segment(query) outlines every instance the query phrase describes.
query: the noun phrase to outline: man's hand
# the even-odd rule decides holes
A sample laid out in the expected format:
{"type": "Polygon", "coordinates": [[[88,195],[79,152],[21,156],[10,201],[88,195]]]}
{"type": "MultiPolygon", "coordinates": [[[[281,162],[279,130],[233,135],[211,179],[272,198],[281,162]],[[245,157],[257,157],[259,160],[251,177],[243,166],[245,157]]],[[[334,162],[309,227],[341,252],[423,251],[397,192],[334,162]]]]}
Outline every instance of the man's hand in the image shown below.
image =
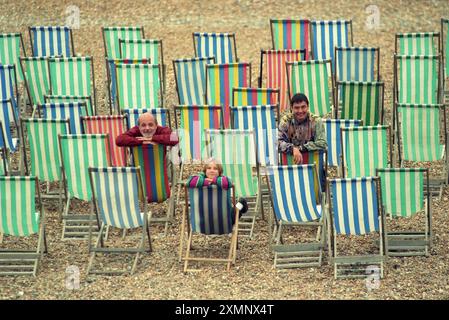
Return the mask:
{"type": "Polygon", "coordinates": [[[294,164],[302,164],[303,162],[303,158],[301,153],[298,147],[293,147],[293,160],[294,164]]]}
{"type": "Polygon", "coordinates": [[[146,145],[149,144],[153,145],[157,144],[152,141],[152,137],[136,137],[136,138],[138,141],[142,141],[142,144],[146,145]]]}

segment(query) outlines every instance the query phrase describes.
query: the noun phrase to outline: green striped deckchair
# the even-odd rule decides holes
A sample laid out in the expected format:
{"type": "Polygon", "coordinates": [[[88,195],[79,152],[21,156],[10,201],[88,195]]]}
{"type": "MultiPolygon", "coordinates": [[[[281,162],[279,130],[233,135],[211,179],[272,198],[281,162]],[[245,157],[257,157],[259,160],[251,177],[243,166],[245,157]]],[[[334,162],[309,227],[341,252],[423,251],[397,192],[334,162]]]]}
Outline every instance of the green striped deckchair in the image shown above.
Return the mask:
{"type": "Polygon", "coordinates": [[[50,92],[52,95],[65,96],[78,96],[82,98],[88,96],[93,97],[89,102],[88,109],[89,114],[94,115],[96,114],[96,96],[94,70],[92,57],[71,57],[67,58],[50,58],[48,61],[49,76],[50,84],[50,92]]]}
{"type": "Polygon", "coordinates": [[[252,237],[255,222],[255,218],[259,210],[263,213],[263,207],[261,203],[260,176],[257,158],[257,150],[255,130],[229,130],[221,130],[205,129],[206,141],[206,147],[208,156],[219,161],[223,167],[223,174],[233,180],[236,197],[243,197],[247,200],[249,209],[247,215],[240,217],[239,228],[239,232],[243,236],[252,237]]]}
{"type": "Polygon", "coordinates": [[[0,33],[0,64],[15,65],[18,70],[18,81],[21,82],[23,81],[23,73],[20,67],[20,57],[25,57],[27,56],[23,40],[22,33],[0,33]]]}
{"type": "Polygon", "coordinates": [[[390,126],[385,126],[379,125],[377,126],[367,126],[349,127],[341,128],[342,156],[342,169],[343,177],[348,178],[375,176],[375,169],[388,167],[392,165],[392,153],[391,130],[390,126]]]}
{"type": "Polygon", "coordinates": [[[22,72],[24,76],[26,89],[31,106],[41,104],[45,102],[44,95],[50,93],[50,86],[47,57],[20,57],[20,63],[22,72]]]}
{"type": "Polygon", "coordinates": [[[429,192],[424,196],[425,185],[429,191],[429,169],[423,168],[389,168],[376,170],[381,182],[382,202],[386,214],[390,214],[392,218],[410,218],[422,212],[425,219],[420,219],[421,230],[413,230],[405,231],[403,226],[400,231],[388,231],[388,223],[386,227],[385,226],[387,239],[386,244],[386,254],[392,256],[429,255],[429,251],[432,243],[432,226],[431,197],[429,192]]]}
{"type": "Polygon", "coordinates": [[[449,83],[449,19],[445,18],[441,18],[441,40],[442,46],[441,50],[443,57],[442,67],[443,73],[443,83],[444,83],[443,87],[445,96],[449,95],[449,90],[446,90],[446,83],[449,83]]]}
{"type": "Polygon", "coordinates": [[[380,48],[366,47],[335,47],[335,57],[336,61],[334,74],[337,81],[362,81],[367,82],[376,81],[380,81],[380,48]]]}
{"type": "Polygon", "coordinates": [[[246,87],[244,88],[234,87],[232,97],[232,106],[244,106],[267,105],[279,105],[279,100],[280,94],[279,89],[265,88],[252,88],[246,87]]]}
{"type": "Polygon", "coordinates": [[[80,134],[78,135],[59,135],[59,145],[61,156],[63,178],[66,189],[66,196],[67,200],[61,215],[64,221],[62,239],[82,239],[87,236],[86,223],[89,224],[89,219],[87,214],[69,214],[69,209],[72,198],[76,198],[85,201],[91,201],[92,194],[89,182],[88,167],[106,167],[111,164],[109,141],[107,134],[94,134],[88,135],[80,134]]]}
{"type": "Polygon", "coordinates": [[[7,167],[6,156],[6,152],[5,148],[1,147],[0,148],[0,176],[8,175],[7,167]]]}
{"type": "Polygon", "coordinates": [[[134,273],[139,257],[143,253],[152,251],[151,240],[149,226],[151,215],[143,198],[143,185],[140,167],[100,167],[98,168],[89,168],[89,173],[90,183],[92,191],[93,203],[91,217],[95,211],[96,219],[100,225],[100,230],[95,244],[92,246],[92,232],[89,232],[89,247],[90,257],[87,270],[87,274],[113,274],[134,273]],[[109,226],[123,230],[141,228],[141,239],[135,247],[124,246],[120,247],[106,247],[104,237],[109,226]],[[96,254],[131,254],[135,255],[132,266],[121,270],[100,270],[93,267],[96,254]],[[145,249],[145,241],[148,236],[149,249],[145,249]]]}
{"type": "Polygon", "coordinates": [[[161,81],[160,64],[129,64],[117,63],[115,67],[118,109],[137,108],[147,108],[149,109],[163,107],[163,95],[161,81]]]}
{"type": "Polygon", "coordinates": [[[120,58],[120,39],[126,40],[137,39],[144,39],[144,27],[102,27],[102,33],[104,45],[105,53],[105,57],[112,59],[116,59],[120,58]]]}
{"type": "Polygon", "coordinates": [[[383,124],[384,108],[384,82],[366,82],[344,81],[342,82],[337,82],[337,92],[336,96],[340,97],[341,102],[341,106],[337,106],[336,115],[337,113],[337,118],[344,119],[362,120],[365,125],[371,126],[381,124],[383,124]]]}
{"type": "MultiPolygon", "coordinates": [[[[31,176],[11,176],[7,177],[0,177],[0,234],[10,236],[15,238],[20,237],[29,237],[38,233],[37,247],[34,249],[17,249],[16,245],[14,249],[0,249],[0,275],[20,275],[31,274],[36,277],[38,265],[41,258],[47,251],[47,247],[45,233],[45,212],[40,199],[39,190],[38,178],[31,176]]],[[[2,247],[7,243],[4,240],[2,247]]]]}
{"type": "Polygon", "coordinates": [[[437,55],[440,51],[440,33],[436,32],[422,32],[420,33],[397,33],[395,36],[395,53],[399,55],[437,55]]]}
{"type": "Polygon", "coordinates": [[[331,60],[315,60],[292,62],[286,62],[288,87],[290,100],[295,93],[303,93],[309,98],[309,109],[311,113],[321,116],[327,115],[332,111],[334,98],[333,83],[333,77],[331,65],[331,60]]]}

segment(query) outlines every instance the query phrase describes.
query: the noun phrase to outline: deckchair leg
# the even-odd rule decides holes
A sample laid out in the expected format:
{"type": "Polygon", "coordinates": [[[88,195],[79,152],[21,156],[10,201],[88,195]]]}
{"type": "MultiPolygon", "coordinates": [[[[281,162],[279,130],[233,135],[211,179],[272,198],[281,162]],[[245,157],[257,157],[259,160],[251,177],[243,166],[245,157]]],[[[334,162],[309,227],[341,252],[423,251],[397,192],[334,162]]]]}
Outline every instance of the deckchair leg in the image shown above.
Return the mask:
{"type": "MultiPolygon", "coordinates": [[[[104,228],[104,224],[102,224],[102,225],[100,228],[95,246],[94,248],[98,248],[100,244],[101,239],[102,241],[102,236],[104,228]]],[[[96,253],[95,251],[92,251],[89,260],[89,262],[87,270],[87,274],[89,274],[93,264],[96,253]]],[[[90,247],[90,242],[89,245],[90,247]]]]}
{"type": "Polygon", "coordinates": [[[124,240],[126,236],[127,230],[128,229],[123,229],[122,234],[122,240],[124,240]]]}
{"type": "Polygon", "coordinates": [[[144,226],[146,230],[148,238],[149,246],[149,251],[147,252],[152,252],[152,245],[151,241],[150,228],[151,213],[151,211],[146,217],[146,219],[144,223],[144,226]]]}
{"type": "Polygon", "coordinates": [[[4,243],[3,242],[3,233],[0,233],[0,244],[4,243]]]}
{"type": "Polygon", "coordinates": [[[191,246],[192,238],[192,234],[193,234],[192,230],[190,230],[187,245],[187,249],[185,258],[184,269],[184,273],[186,273],[187,272],[189,259],[191,246]]]}
{"type": "Polygon", "coordinates": [[[63,221],[63,225],[62,236],[62,240],[64,240],[65,235],[65,231],[66,219],[62,218],[68,215],[68,212],[71,200],[72,199],[68,198],[66,204],[64,208],[64,211],[62,215],[61,214],[61,218],[63,221]]]}
{"type": "MultiPolygon", "coordinates": [[[[176,206],[180,205],[179,204],[179,200],[182,187],[181,185],[178,185],[178,187],[176,199],[176,206]]],[[[180,174],[179,172],[178,182],[182,180],[184,165],[185,164],[181,163],[180,174]]]]}
{"type": "Polygon", "coordinates": [[[183,245],[185,233],[185,228],[186,220],[185,222],[186,216],[186,212],[187,208],[185,207],[183,211],[181,225],[181,233],[179,249],[179,262],[183,261],[182,260],[183,245]]]}

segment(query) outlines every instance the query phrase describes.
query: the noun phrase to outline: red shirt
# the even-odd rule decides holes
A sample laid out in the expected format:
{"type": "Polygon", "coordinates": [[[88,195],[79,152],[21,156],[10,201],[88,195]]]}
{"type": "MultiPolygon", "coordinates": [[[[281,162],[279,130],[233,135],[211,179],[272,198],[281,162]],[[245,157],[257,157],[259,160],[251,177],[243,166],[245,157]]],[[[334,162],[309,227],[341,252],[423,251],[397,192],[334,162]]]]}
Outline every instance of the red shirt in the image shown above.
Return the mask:
{"type": "MultiPolygon", "coordinates": [[[[152,141],[156,143],[168,146],[173,146],[179,143],[177,134],[168,127],[157,126],[156,130],[152,137],[152,141]]],[[[135,126],[129,130],[121,135],[117,136],[116,141],[116,145],[122,147],[130,147],[135,146],[142,145],[143,141],[137,140],[136,137],[142,137],[141,133],[138,126],[135,126]]]]}

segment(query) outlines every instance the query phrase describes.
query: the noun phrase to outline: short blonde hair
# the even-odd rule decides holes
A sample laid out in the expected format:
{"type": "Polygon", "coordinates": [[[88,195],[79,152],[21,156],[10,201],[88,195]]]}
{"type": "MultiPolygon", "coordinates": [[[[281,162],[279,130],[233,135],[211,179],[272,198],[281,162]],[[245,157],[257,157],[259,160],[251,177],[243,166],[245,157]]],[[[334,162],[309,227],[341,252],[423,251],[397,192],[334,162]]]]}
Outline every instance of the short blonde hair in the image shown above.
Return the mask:
{"type": "Polygon", "coordinates": [[[219,173],[219,176],[222,176],[223,172],[223,167],[219,160],[212,158],[210,158],[206,160],[203,167],[203,173],[206,174],[206,171],[209,165],[213,163],[216,165],[219,173]]]}

